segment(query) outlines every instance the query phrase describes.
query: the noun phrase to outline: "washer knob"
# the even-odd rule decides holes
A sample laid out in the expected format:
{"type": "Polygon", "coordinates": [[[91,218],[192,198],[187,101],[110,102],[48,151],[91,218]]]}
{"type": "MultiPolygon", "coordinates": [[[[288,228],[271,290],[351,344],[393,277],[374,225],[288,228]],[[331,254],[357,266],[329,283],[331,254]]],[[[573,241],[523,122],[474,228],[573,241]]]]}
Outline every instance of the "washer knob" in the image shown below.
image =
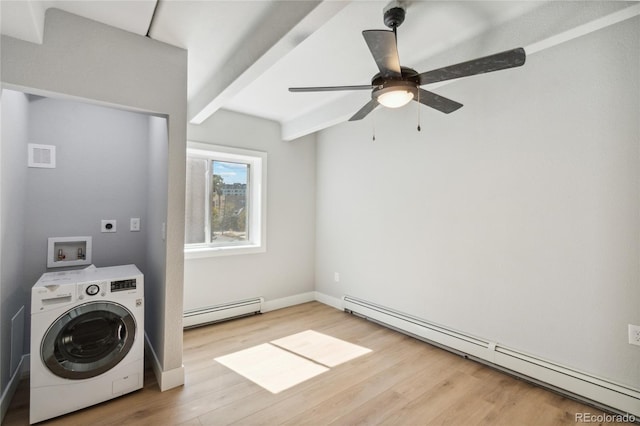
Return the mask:
{"type": "Polygon", "coordinates": [[[100,287],[99,286],[95,284],[90,284],[86,289],[86,291],[87,295],[92,296],[93,296],[99,293],[100,289],[100,287]]]}

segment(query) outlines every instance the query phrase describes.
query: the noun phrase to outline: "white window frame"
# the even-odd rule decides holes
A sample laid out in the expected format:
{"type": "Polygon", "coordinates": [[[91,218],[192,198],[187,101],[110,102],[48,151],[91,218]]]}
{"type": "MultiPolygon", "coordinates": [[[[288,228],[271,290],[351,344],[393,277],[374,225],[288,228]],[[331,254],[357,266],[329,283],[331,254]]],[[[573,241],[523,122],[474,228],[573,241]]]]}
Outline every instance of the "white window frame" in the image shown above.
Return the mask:
{"type": "Polygon", "coordinates": [[[219,145],[187,141],[187,155],[194,155],[213,160],[228,162],[245,163],[250,165],[249,182],[249,215],[248,219],[249,229],[249,240],[245,242],[238,242],[225,245],[205,244],[184,244],[184,251],[185,259],[235,255],[253,254],[266,252],[267,180],[267,153],[263,152],[219,145]]]}

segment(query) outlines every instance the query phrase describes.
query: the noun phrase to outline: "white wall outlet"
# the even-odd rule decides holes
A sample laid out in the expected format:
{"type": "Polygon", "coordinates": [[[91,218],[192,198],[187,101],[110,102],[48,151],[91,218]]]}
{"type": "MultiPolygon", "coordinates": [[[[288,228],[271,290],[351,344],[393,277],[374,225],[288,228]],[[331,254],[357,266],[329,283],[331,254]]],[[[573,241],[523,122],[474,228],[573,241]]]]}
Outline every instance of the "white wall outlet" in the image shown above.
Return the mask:
{"type": "Polygon", "coordinates": [[[336,283],[340,281],[340,276],[339,272],[334,272],[334,280],[336,283]]]}
{"type": "Polygon", "coordinates": [[[114,219],[110,219],[106,220],[101,220],[101,232],[104,233],[115,233],[116,231],[116,220],[114,219]]]}
{"type": "Polygon", "coordinates": [[[135,232],[140,231],[140,218],[131,218],[130,221],[130,231],[135,232]]]}
{"type": "Polygon", "coordinates": [[[629,324],[628,327],[628,332],[629,344],[636,345],[640,346],[640,326],[636,325],[629,324]]]}

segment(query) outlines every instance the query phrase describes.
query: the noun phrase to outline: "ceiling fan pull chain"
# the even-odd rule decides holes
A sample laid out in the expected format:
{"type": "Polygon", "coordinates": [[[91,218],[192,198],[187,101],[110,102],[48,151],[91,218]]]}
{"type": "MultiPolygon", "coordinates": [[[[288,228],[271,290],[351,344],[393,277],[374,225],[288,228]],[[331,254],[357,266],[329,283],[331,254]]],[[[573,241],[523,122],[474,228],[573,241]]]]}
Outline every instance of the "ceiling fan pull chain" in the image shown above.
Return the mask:
{"type": "Polygon", "coordinates": [[[370,121],[372,122],[372,141],[375,141],[376,140],[375,133],[375,120],[370,121]]]}
{"type": "Polygon", "coordinates": [[[419,132],[421,131],[420,120],[420,91],[418,91],[417,106],[417,122],[418,120],[417,131],[419,132]]]}

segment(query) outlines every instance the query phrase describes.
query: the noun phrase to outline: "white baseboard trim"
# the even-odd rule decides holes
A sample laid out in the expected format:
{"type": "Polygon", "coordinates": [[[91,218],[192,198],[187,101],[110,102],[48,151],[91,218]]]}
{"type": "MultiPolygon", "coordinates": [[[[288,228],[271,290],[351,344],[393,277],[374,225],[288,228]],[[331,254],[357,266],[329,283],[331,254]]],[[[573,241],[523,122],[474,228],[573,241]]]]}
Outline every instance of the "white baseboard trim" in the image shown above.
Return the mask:
{"type": "Polygon", "coordinates": [[[147,334],[145,332],[145,351],[147,358],[151,364],[154,374],[156,377],[161,392],[184,385],[184,379],[185,375],[184,366],[170,370],[164,371],[160,362],[152,345],[151,345],[147,334]]]}
{"type": "Polygon", "coordinates": [[[317,291],[315,291],[315,300],[319,302],[332,307],[339,310],[344,310],[345,307],[343,299],[333,297],[317,291]]]}
{"type": "Polygon", "coordinates": [[[28,354],[22,356],[15,371],[10,380],[6,388],[4,389],[0,398],[0,424],[2,423],[21,379],[25,378],[30,368],[30,358],[28,354]]]}
{"type": "Polygon", "coordinates": [[[640,418],[640,389],[636,389],[565,366],[505,347],[498,343],[471,336],[383,306],[350,296],[344,296],[345,310],[409,335],[466,356],[531,381],[610,411],[632,414],[636,419],[640,418]]]}
{"type": "Polygon", "coordinates": [[[264,300],[262,312],[268,312],[313,301],[315,301],[314,292],[308,292],[271,300],[264,300]]]}

